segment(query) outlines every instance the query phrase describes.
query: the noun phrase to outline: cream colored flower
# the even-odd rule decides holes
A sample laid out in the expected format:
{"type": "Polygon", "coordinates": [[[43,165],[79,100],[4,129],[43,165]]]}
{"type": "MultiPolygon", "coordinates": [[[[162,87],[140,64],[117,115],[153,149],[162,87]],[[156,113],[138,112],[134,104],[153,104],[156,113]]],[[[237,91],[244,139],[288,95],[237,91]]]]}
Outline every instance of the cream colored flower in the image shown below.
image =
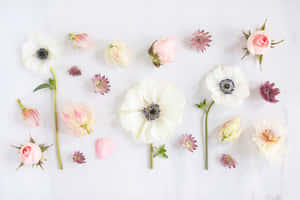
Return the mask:
{"type": "Polygon", "coordinates": [[[34,71],[43,72],[48,72],[51,66],[54,66],[57,60],[60,53],[60,49],[56,41],[53,39],[47,36],[39,34],[34,34],[24,44],[22,50],[22,59],[25,66],[26,67],[34,71]]]}
{"type": "Polygon", "coordinates": [[[238,117],[236,118],[235,118],[226,122],[222,127],[219,132],[219,137],[221,141],[233,141],[239,138],[240,136],[241,131],[240,124],[240,118],[238,117]]]}
{"type": "Polygon", "coordinates": [[[134,86],[129,89],[121,106],[120,111],[120,118],[123,128],[129,132],[134,139],[146,143],[160,143],[167,139],[174,131],[177,126],[180,125],[183,119],[183,115],[185,102],[185,98],[177,91],[173,85],[156,81],[144,81],[139,84],[134,86]]]}
{"type": "Polygon", "coordinates": [[[109,63],[120,66],[128,66],[129,64],[129,50],[127,46],[124,42],[118,41],[113,41],[105,51],[105,60],[109,63]]]}
{"type": "Polygon", "coordinates": [[[285,152],[285,142],[286,132],[285,128],[279,123],[269,122],[265,121],[260,122],[256,127],[256,131],[253,139],[258,147],[259,150],[267,159],[272,160],[279,160],[280,162],[282,154],[285,152]]]}

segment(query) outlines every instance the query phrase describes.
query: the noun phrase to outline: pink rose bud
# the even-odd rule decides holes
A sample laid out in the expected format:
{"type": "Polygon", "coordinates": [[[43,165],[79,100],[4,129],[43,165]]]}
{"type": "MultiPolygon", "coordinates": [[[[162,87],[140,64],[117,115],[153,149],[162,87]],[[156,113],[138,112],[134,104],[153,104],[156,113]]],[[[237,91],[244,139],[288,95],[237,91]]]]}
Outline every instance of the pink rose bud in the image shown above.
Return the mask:
{"type": "Polygon", "coordinates": [[[114,153],[115,153],[116,149],[116,145],[114,141],[112,139],[108,138],[101,138],[97,140],[96,143],[95,148],[96,146],[96,153],[99,159],[104,159],[108,157],[114,153]]]}
{"type": "Polygon", "coordinates": [[[22,163],[30,165],[34,165],[38,163],[42,158],[42,154],[41,150],[39,146],[33,143],[29,143],[25,145],[20,149],[19,155],[22,163]]]}
{"type": "Polygon", "coordinates": [[[152,60],[153,64],[157,67],[158,67],[161,65],[163,65],[170,62],[174,57],[176,48],[176,39],[173,37],[168,37],[161,40],[157,41],[156,41],[153,43],[148,52],[152,60]]]}
{"type": "Polygon", "coordinates": [[[263,55],[268,48],[269,48],[271,44],[271,40],[269,36],[263,31],[257,31],[250,35],[250,36],[247,41],[247,48],[249,52],[253,55],[263,55]]]}
{"type": "Polygon", "coordinates": [[[39,113],[36,109],[28,108],[24,107],[24,106],[21,102],[19,98],[18,100],[17,100],[20,107],[22,111],[22,116],[25,122],[31,127],[38,127],[39,125],[39,113]]]}
{"type": "Polygon", "coordinates": [[[89,34],[84,33],[78,34],[74,34],[70,33],[69,35],[69,39],[73,41],[73,48],[77,47],[80,48],[88,48],[92,46],[93,46],[93,42],[89,36],[87,35],[89,34]]]}

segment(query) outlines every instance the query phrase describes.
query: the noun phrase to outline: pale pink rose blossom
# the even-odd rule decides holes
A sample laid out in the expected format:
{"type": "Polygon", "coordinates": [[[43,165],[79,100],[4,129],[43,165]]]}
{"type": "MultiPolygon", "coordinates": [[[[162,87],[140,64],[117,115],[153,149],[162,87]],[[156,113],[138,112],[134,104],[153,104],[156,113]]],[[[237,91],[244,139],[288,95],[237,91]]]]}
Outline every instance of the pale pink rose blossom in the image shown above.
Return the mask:
{"type": "Polygon", "coordinates": [[[76,48],[74,47],[83,48],[88,48],[92,46],[93,46],[93,42],[91,38],[87,35],[89,34],[84,33],[78,34],[74,34],[70,33],[69,35],[69,39],[73,41],[73,47],[76,48]]]}
{"type": "Polygon", "coordinates": [[[149,50],[149,54],[152,59],[153,64],[157,67],[158,67],[161,65],[163,65],[172,61],[175,55],[176,47],[176,41],[175,37],[168,37],[161,40],[157,41],[156,41],[153,43],[149,50]]]}
{"type": "Polygon", "coordinates": [[[114,141],[112,139],[108,138],[101,138],[97,140],[95,145],[96,149],[96,153],[99,159],[104,159],[108,157],[114,153],[115,153],[116,149],[116,145],[114,141]]]}
{"type": "Polygon", "coordinates": [[[87,107],[83,105],[76,104],[72,104],[64,108],[64,109],[61,114],[61,115],[66,126],[71,129],[71,133],[75,135],[79,135],[81,136],[85,135],[90,134],[93,132],[94,119],[92,111],[87,107]]]}
{"type": "Polygon", "coordinates": [[[40,121],[39,113],[36,109],[28,108],[26,108],[21,102],[19,98],[17,101],[20,108],[21,108],[22,112],[22,117],[23,119],[26,123],[27,124],[31,127],[38,127],[39,125],[39,119],[40,121]]]}
{"type": "Polygon", "coordinates": [[[271,44],[271,40],[268,34],[265,33],[265,31],[257,31],[250,35],[250,36],[247,41],[247,48],[249,52],[253,55],[263,55],[268,48],[269,48],[271,44]]]}
{"type": "Polygon", "coordinates": [[[19,155],[22,163],[26,164],[31,165],[37,164],[42,158],[42,154],[41,150],[39,146],[33,143],[29,143],[25,145],[20,149],[19,155]]]}

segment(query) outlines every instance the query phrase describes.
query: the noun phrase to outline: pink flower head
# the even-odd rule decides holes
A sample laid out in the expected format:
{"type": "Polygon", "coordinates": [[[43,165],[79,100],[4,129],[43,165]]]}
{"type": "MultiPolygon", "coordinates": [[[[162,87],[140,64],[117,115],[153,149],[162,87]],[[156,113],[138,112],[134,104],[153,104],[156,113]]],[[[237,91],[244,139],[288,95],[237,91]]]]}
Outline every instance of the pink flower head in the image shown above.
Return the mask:
{"type": "Polygon", "coordinates": [[[194,48],[198,51],[201,51],[203,53],[206,49],[206,47],[209,47],[212,40],[211,39],[211,34],[210,36],[209,32],[205,32],[204,30],[198,30],[192,34],[191,45],[194,48]]]}
{"type": "Polygon", "coordinates": [[[152,60],[153,64],[157,67],[158,67],[161,65],[163,65],[170,62],[174,57],[175,56],[176,44],[176,39],[173,37],[168,37],[161,40],[157,41],[156,41],[153,43],[148,52],[152,60]]]}
{"type": "Polygon", "coordinates": [[[236,168],[236,163],[235,159],[231,156],[227,154],[222,154],[221,160],[221,164],[222,163],[224,167],[232,168],[236,168]]]}
{"type": "Polygon", "coordinates": [[[101,138],[97,140],[95,145],[96,149],[96,153],[99,159],[104,159],[108,157],[114,153],[115,153],[116,149],[116,145],[114,141],[112,139],[108,138],[101,138]]]}
{"type": "Polygon", "coordinates": [[[253,55],[263,55],[268,48],[269,48],[271,44],[271,40],[268,34],[264,33],[266,32],[264,31],[259,30],[250,35],[250,36],[247,41],[247,48],[249,52],[253,55]]]}
{"type": "Polygon", "coordinates": [[[33,143],[29,143],[25,145],[20,149],[19,154],[21,161],[23,164],[34,165],[38,164],[38,163],[42,158],[42,152],[39,146],[33,143]]]}
{"type": "Polygon", "coordinates": [[[189,134],[185,134],[181,136],[179,143],[183,148],[185,148],[191,152],[192,152],[199,146],[195,143],[197,143],[196,139],[190,134],[188,135],[189,134]]]}
{"type": "Polygon", "coordinates": [[[274,88],[275,84],[276,83],[271,83],[268,81],[265,82],[265,83],[260,86],[260,93],[263,99],[267,101],[268,102],[273,103],[277,103],[279,100],[276,99],[276,96],[281,93],[280,92],[279,88],[274,88]]]}
{"type": "Polygon", "coordinates": [[[80,76],[82,73],[79,67],[75,66],[71,67],[68,71],[68,73],[72,76],[80,76]]]}
{"type": "Polygon", "coordinates": [[[105,76],[101,76],[101,74],[97,74],[93,76],[92,80],[94,88],[95,93],[100,93],[101,95],[105,95],[104,94],[109,92],[110,90],[110,85],[108,80],[105,76]]]}
{"type": "Polygon", "coordinates": [[[73,47],[76,48],[74,47],[83,48],[88,48],[92,46],[93,45],[93,41],[91,39],[88,35],[89,34],[84,33],[78,34],[73,34],[71,33],[67,36],[69,36],[69,39],[73,41],[73,47]]]}
{"type": "Polygon", "coordinates": [[[31,127],[38,127],[39,125],[39,120],[40,120],[39,116],[39,112],[35,109],[30,108],[26,108],[21,102],[19,98],[18,100],[17,100],[20,107],[22,111],[22,116],[25,122],[31,127]]]}
{"type": "Polygon", "coordinates": [[[86,158],[82,152],[76,151],[78,152],[74,152],[73,156],[73,160],[75,163],[82,164],[86,163],[86,158]]]}
{"type": "Polygon", "coordinates": [[[92,111],[87,107],[82,105],[77,104],[73,104],[64,108],[63,112],[61,114],[63,120],[67,127],[71,129],[72,133],[72,134],[81,136],[89,134],[93,132],[94,119],[92,111]]]}

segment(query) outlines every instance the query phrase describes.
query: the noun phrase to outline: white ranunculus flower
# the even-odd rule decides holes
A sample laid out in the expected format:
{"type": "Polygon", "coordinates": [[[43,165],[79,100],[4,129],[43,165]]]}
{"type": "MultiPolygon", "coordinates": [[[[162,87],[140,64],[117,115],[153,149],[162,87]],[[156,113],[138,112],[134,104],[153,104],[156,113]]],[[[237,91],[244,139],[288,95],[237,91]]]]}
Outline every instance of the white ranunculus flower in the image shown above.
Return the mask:
{"type": "Polygon", "coordinates": [[[171,136],[177,126],[182,123],[185,102],[185,98],[178,91],[173,85],[156,81],[144,81],[139,84],[134,86],[129,89],[121,106],[120,111],[120,118],[123,128],[129,132],[134,139],[149,144],[154,143],[161,143],[170,136],[171,136]]]}
{"type": "Polygon", "coordinates": [[[209,73],[206,78],[206,82],[208,89],[212,94],[212,98],[217,104],[234,105],[240,105],[244,99],[248,97],[250,93],[249,90],[248,84],[243,74],[239,68],[235,67],[231,67],[220,65],[210,72],[209,73]]]}
{"type": "Polygon", "coordinates": [[[39,34],[33,34],[24,44],[22,50],[22,59],[25,66],[26,67],[32,70],[42,72],[48,72],[49,68],[52,66],[54,66],[58,58],[60,51],[59,47],[56,41],[53,39],[47,36],[39,34]]]}
{"type": "Polygon", "coordinates": [[[105,53],[105,58],[106,62],[114,65],[121,66],[128,66],[129,64],[129,49],[125,43],[120,41],[114,41],[106,48],[105,53]]]}
{"type": "Polygon", "coordinates": [[[286,151],[285,144],[286,134],[286,130],[280,123],[276,122],[268,122],[264,120],[262,121],[256,125],[255,129],[256,129],[253,139],[255,142],[260,152],[264,156],[268,159],[270,160],[281,161],[281,157],[284,152],[286,151]]]}

